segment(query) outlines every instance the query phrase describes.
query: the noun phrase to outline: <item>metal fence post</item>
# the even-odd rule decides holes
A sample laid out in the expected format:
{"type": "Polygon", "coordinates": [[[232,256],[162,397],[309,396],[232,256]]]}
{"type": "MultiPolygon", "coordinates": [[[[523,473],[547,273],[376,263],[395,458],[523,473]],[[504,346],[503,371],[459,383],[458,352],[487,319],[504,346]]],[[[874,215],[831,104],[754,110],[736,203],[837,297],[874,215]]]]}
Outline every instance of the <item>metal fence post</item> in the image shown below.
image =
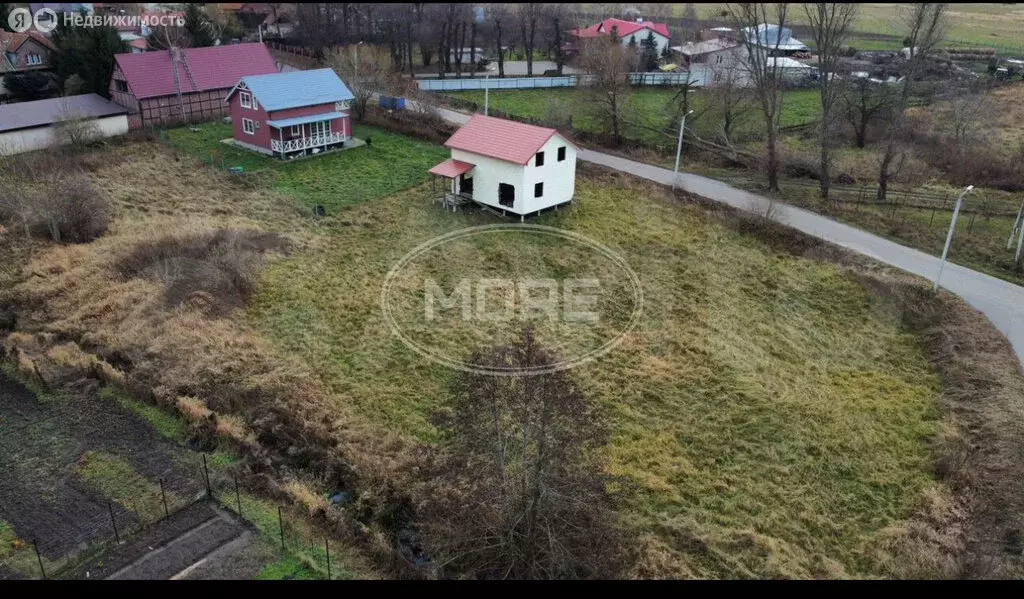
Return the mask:
{"type": "Polygon", "coordinates": [[[328,580],[331,580],[331,568],[329,548],[329,539],[325,536],[325,547],[327,562],[327,574],[328,580]]]}
{"type": "Polygon", "coordinates": [[[33,538],[32,542],[37,558],[38,564],[41,572],[43,580],[47,579],[47,578],[40,552],[38,548],[37,539],[33,538]]]}
{"type": "Polygon", "coordinates": [[[237,474],[234,478],[235,488],[236,494],[237,512],[240,518],[242,517],[242,511],[240,499],[240,495],[237,474]]]}
{"type": "Polygon", "coordinates": [[[282,507],[278,506],[277,511],[278,511],[279,525],[282,552],[285,548],[285,540],[283,526],[283,521],[281,508],[282,507]]]}
{"type": "Polygon", "coordinates": [[[208,470],[207,460],[205,452],[202,455],[203,468],[206,487],[207,491],[207,495],[212,497],[212,492],[208,470]]]}
{"type": "Polygon", "coordinates": [[[119,535],[112,507],[112,502],[108,501],[108,510],[111,518],[112,526],[114,531],[115,537],[116,544],[120,544],[119,535]]]}
{"type": "Polygon", "coordinates": [[[165,518],[169,516],[169,512],[168,507],[164,485],[164,479],[160,477],[159,482],[161,494],[162,501],[165,513],[165,518]]]}

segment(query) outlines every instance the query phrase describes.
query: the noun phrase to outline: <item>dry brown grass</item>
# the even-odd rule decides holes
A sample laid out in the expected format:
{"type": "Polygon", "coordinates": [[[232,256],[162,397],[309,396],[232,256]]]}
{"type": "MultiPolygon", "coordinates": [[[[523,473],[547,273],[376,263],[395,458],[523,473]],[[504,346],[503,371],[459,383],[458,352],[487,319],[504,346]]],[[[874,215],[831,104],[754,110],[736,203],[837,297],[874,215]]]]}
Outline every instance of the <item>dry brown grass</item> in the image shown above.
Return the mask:
{"type": "MultiPolygon", "coordinates": [[[[104,356],[105,369],[116,370],[136,395],[178,410],[189,422],[202,423],[214,418],[214,432],[241,442],[258,442],[246,451],[263,467],[265,484],[318,517],[331,513],[317,491],[323,488],[356,490],[360,521],[353,526],[380,560],[394,560],[389,530],[378,525],[402,504],[402,490],[414,474],[419,444],[363,423],[305,362],[274,349],[236,314],[213,319],[191,304],[168,307],[162,282],[123,276],[120,266],[124,251],[175,230],[180,235],[201,235],[214,228],[286,231],[299,247],[318,233],[287,198],[262,190],[241,188],[223,173],[199,167],[151,143],[135,143],[99,153],[110,156],[109,167],[100,159],[89,175],[96,186],[115,198],[118,216],[110,233],[88,246],[45,247],[36,253],[0,298],[18,306],[20,331],[7,336],[4,345],[30,373],[48,351],[51,359],[77,365],[79,350],[104,356]],[[143,186],[128,183],[141,178],[151,184],[143,186]]],[[[1019,558],[1004,552],[1005,537],[1022,526],[1024,465],[1024,381],[1008,344],[982,316],[957,299],[943,294],[939,311],[918,281],[814,240],[736,217],[731,211],[714,209],[726,223],[802,255],[845,265],[892,305],[920,335],[944,384],[942,399],[948,424],[939,442],[943,453],[941,473],[951,492],[925,496],[914,519],[885,531],[882,542],[866,558],[890,576],[1021,576],[1019,558]]],[[[635,565],[627,574],[640,577],[694,577],[657,536],[637,539],[635,565]]],[[[785,560],[788,548],[752,531],[715,541],[719,547],[740,546],[785,560]]],[[[822,557],[813,570],[821,577],[845,577],[842,566],[822,557]]],[[[702,531],[685,525],[672,529],[700,545],[702,531]]],[[[638,185],[627,176],[617,175],[610,179],[615,185],[638,185]]],[[[587,167],[588,176],[601,172],[587,167]]]]}

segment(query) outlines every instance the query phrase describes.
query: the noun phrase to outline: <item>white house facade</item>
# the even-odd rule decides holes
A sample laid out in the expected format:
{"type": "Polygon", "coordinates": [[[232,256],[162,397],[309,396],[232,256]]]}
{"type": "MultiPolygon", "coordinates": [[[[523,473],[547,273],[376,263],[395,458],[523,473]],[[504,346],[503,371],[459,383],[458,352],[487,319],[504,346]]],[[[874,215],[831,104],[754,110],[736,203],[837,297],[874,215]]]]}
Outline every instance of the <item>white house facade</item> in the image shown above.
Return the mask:
{"type": "Polygon", "coordinates": [[[476,115],[444,144],[451,149],[451,158],[431,169],[430,173],[445,179],[446,204],[453,206],[470,201],[504,213],[523,217],[571,202],[575,192],[576,146],[554,130],[480,115],[476,115]]]}

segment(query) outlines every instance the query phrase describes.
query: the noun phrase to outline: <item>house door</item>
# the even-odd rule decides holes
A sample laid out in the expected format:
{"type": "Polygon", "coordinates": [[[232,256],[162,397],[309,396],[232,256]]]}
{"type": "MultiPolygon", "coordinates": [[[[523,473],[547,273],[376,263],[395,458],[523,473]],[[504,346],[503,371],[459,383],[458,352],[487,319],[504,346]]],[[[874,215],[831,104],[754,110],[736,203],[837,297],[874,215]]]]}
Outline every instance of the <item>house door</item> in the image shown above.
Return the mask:
{"type": "Polygon", "coordinates": [[[472,196],[473,192],[473,178],[467,178],[464,174],[460,175],[459,185],[460,193],[468,196],[472,196]]]}
{"type": "Polygon", "coordinates": [[[500,183],[498,193],[500,206],[513,207],[514,203],[514,186],[506,183],[500,183]]]}
{"type": "Polygon", "coordinates": [[[312,135],[315,137],[327,136],[330,132],[330,121],[319,121],[312,124],[312,135]]]}

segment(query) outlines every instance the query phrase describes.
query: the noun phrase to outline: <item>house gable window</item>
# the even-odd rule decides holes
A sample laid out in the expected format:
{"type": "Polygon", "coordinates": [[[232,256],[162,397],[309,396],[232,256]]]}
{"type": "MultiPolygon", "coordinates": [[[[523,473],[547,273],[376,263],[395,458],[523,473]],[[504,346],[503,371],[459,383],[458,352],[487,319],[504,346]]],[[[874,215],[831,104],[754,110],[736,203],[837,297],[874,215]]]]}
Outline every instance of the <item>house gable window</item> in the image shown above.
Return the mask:
{"type": "Polygon", "coordinates": [[[254,135],[255,129],[253,119],[243,118],[242,123],[243,132],[249,135],[254,135]]]}
{"type": "Polygon", "coordinates": [[[536,153],[536,160],[535,165],[539,167],[544,165],[544,160],[545,156],[543,151],[536,153]]]}
{"type": "Polygon", "coordinates": [[[566,158],[566,148],[567,147],[563,146],[558,148],[557,155],[557,161],[560,162],[565,160],[566,158]]]}
{"type": "Polygon", "coordinates": [[[123,80],[115,80],[116,90],[120,92],[128,92],[128,87],[127,82],[123,80]]]}
{"type": "Polygon", "coordinates": [[[6,55],[7,59],[13,67],[18,67],[18,55],[13,52],[7,52],[6,55]]]}
{"type": "Polygon", "coordinates": [[[534,197],[537,198],[543,197],[543,182],[535,183],[534,190],[534,197]]]}
{"type": "Polygon", "coordinates": [[[240,104],[242,108],[252,108],[252,100],[251,95],[247,92],[239,92],[240,104]]]}
{"type": "Polygon", "coordinates": [[[27,55],[27,65],[38,65],[42,63],[40,55],[35,53],[31,53],[27,55]]]}

